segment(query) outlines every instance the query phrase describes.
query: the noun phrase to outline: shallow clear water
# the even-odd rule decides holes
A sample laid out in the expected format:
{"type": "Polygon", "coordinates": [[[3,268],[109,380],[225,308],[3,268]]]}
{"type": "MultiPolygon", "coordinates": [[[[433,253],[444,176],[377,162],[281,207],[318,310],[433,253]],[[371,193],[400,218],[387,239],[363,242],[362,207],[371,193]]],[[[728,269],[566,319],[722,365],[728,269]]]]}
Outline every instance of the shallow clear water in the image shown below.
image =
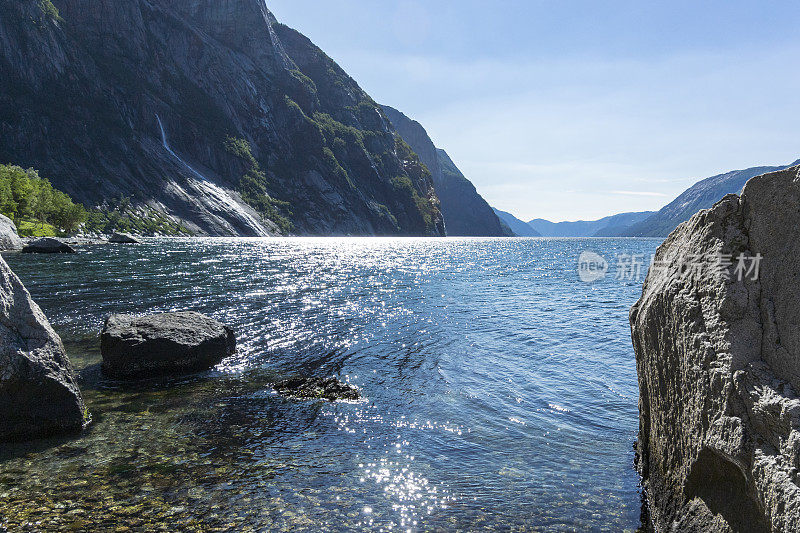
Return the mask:
{"type": "Polygon", "coordinates": [[[71,256],[5,255],[61,335],[77,370],[94,423],[81,437],[0,448],[0,522],[12,529],[73,529],[127,525],[133,529],[336,530],[362,529],[380,531],[455,529],[579,531],[634,531],[639,525],[640,503],[632,449],[638,427],[636,374],[626,315],[641,291],[641,282],[610,279],[590,285],[577,279],[577,256],[586,249],[600,253],[612,262],[616,253],[651,255],[658,241],[631,239],[209,239],[205,240],[153,240],[142,246],[93,246],[71,256]],[[178,380],[124,386],[102,378],[97,334],[105,316],[114,312],[143,313],[190,309],[206,313],[236,327],[239,353],[208,373],[178,380]],[[331,403],[289,400],[272,393],[272,382],[297,375],[335,375],[360,387],[366,400],[359,403],[331,403]]]}

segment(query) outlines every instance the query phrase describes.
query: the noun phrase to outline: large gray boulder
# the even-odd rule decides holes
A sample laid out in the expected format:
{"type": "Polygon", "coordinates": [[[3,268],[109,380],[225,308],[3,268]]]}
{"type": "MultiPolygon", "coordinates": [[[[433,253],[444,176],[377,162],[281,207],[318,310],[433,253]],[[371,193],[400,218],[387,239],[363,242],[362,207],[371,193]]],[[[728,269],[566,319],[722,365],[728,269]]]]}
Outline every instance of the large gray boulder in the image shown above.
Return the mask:
{"type": "Polygon", "coordinates": [[[26,440],[51,436],[81,430],[86,421],[84,404],[70,362],[65,353],[61,340],[21,282],[0,257],[0,441],[26,440]]]}
{"type": "Polygon", "coordinates": [[[108,241],[109,243],[116,244],[140,244],[140,242],[137,238],[132,235],[127,233],[122,233],[116,232],[111,235],[108,241]]]}
{"type": "Polygon", "coordinates": [[[117,379],[138,379],[161,376],[192,373],[207,370],[235,352],[236,340],[232,329],[211,318],[195,312],[178,312],[139,317],[128,315],[112,315],[107,319],[101,334],[102,367],[105,374],[117,379]]]}
{"type": "Polygon", "coordinates": [[[59,253],[76,253],[76,251],[69,245],[55,238],[45,237],[33,241],[22,248],[22,253],[48,253],[52,254],[59,253]]]}
{"type": "Polygon", "coordinates": [[[679,227],[658,250],[654,267],[647,277],[641,298],[631,311],[632,338],[636,354],[640,391],[640,432],[637,447],[639,468],[642,475],[653,523],[658,531],[800,531],[800,397],[800,258],[800,166],[751,179],[740,197],[731,195],[679,227]],[[737,272],[740,256],[745,269],[737,272]]]}
{"type": "Polygon", "coordinates": [[[0,251],[20,250],[24,245],[18,235],[17,229],[13,221],[3,215],[0,215],[0,251]]]}

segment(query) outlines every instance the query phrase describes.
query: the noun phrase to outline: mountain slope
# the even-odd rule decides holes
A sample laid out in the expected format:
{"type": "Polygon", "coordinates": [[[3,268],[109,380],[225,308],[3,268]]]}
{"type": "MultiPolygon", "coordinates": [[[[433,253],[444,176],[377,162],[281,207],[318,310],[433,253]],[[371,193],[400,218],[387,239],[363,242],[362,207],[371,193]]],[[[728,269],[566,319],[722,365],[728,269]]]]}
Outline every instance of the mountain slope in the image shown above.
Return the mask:
{"type": "Polygon", "coordinates": [[[443,235],[444,228],[430,174],[396,133],[379,107],[342,69],[302,35],[276,22],[262,0],[92,0],[54,0],[59,16],[39,0],[0,0],[0,160],[40,169],[60,189],[88,205],[109,204],[124,195],[138,211],[165,213],[196,232],[219,235],[318,234],[443,235]]]}
{"type": "Polygon", "coordinates": [[[510,229],[516,236],[523,237],[541,237],[541,234],[535,230],[525,222],[515,217],[513,214],[494,208],[494,211],[498,216],[510,229]]]}
{"type": "Polygon", "coordinates": [[[622,234],[626,236],[647,237],[666,237],[681,223],[688,220],[700,210],[710,208],[728,194],[738,194],[749,180],[754,177],[800,164],[800,160],[787,166],[772,167],[764,166],[729,172],[708,178],[699,182],[682,193],[678,198],[650,217],[625,229],[622,234]]]}
{"type": "Polygon", "coordinates": [[[636,213],[624,213],[603,218],[599,220],[591,221],[560,222],[556,223],[541,219],[532,220],[528,224],[543,236],[548,237],[607,237],[618,236],[624,230],[630,226],[645,219],[653,214],[652,212],[638,212],[636,213]]]}
{"type": "Polygon", "coordinates": [[[472,183],[464,176],[444,150],[436,148],[423,126],[397,110],[388,106],[383,106],[384,111],[394,127],[431,172],[436,193],[441,203],[441,209],[445,222],[447,234],[451,236],[511,236],[487,202],[481,197],[472,183]]]}

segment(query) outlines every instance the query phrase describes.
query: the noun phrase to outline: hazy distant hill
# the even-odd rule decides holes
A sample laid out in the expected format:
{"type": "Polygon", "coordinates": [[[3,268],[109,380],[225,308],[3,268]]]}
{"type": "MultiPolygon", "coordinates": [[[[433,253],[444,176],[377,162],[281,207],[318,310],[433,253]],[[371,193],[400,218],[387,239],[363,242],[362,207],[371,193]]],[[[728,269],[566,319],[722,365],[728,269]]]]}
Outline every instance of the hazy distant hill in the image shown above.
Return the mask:
{"type": "Polygon", "coordinates": [[[514,234],[520,237],[540,237],[541,235],[527,224],[510,213],[493,208],[495,212],[501,220],[503,222],[507,225],[514,234]]]}
{"type": "Polygon", "coordinates": [[[651,216],[654,212],[637,212],[635,213],[624,213],[603,218],[599,220],[591,221],[560,222],[556,223],[541,219],[537,219],[527,222],[529,226],[543,236],[548,237],[604,237],[619,236],[629,227],[642,221],[651,216]]]}
{"type": "Polygon", "coordinates": [[[767,166],[757,167],[729,172],[708,178],[699,182],[687,190],[671,203],[656,213],[644,220],[633,224],[619,235],[645,237],[666,237],[680,224],[689,219],[700,210],[709,208],[728,194],[738,194],[749,179],[764,174],[800,164],[799,160],[790,165],[777,167],[767,166]]]}

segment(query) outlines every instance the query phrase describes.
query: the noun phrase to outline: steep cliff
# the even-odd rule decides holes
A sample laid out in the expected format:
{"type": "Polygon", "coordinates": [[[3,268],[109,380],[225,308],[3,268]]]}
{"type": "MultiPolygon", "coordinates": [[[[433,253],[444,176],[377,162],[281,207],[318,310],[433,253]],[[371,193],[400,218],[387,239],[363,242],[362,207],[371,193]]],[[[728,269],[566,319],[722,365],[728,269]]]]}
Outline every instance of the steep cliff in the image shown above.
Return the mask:
{"type": "Polygon", "coordinates": [[[384,111],[394,127],[431,172],[436,193],[440,201],[448,236],[512,236],[513,234],[501,221],[486,201],[480,196],[475,187],[461,172],[445,151],[437,148],[422,125],[395,109],[388,106],[383,106],[384,111]]]}
{"type": "Polygon", "coordinates": [[[541,237],[541,234],[535,230],[529,225],[523,221],[515,217],[513,214],[493,208],[494,211],[503,223],[505,223],[508,227],[516,236],[523,237],[541,237]]]}
{"type": "Polygon", "coordinates": [[[0,160],[38,168],[60,189],[88,205],[105,204],[122,196],[131,197],[136,210],[166,213],[196,232],[226,235],[264,235],[277,233],[443,235],[443,223],[430,176],[411,150],[398,137],[379,107],[340,67],[302,35],[276,22],[263,0],[53,0],[0,0],[0,160]]]}
{"type": "Polygon", "coordinates": [[[800,217],[800,166],[750,179],[740,197],[730,195],[680,226],[658,250],[655,263],[646,280],[641,298],[630,313],[640,390],[640,428],[638,458],[654,526],[660,531],[688,531],[787,532],[800,530],[800,397],[800,338],[796,319],[800,306],[800,287],[797,283],[800,217]]]}

